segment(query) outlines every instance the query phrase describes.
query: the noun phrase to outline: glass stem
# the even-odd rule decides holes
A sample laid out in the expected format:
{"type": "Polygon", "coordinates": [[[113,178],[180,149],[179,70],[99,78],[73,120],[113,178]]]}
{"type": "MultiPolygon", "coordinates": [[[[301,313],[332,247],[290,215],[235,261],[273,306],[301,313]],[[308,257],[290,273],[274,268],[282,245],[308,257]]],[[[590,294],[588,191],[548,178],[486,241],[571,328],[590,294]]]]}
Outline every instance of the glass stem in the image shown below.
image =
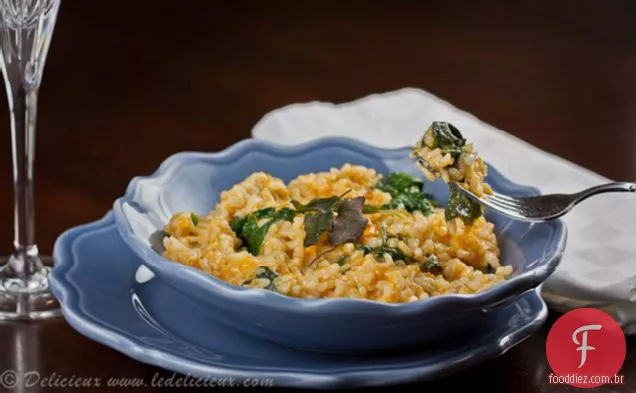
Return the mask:
{"type": "Polygon", "coordinates": [[[35,148],[35,133],[37,110],[37,99],[38,91],[37,87],[21,83],[16,83],[17,87],[13,89],[9,101],[11,117],[12,148],[14,189],[14,257],[9,260],[10,267],[16,277],[25,278],[42,269],[42,265],[35,240],[35,217],[33,172],[35,148]]]}

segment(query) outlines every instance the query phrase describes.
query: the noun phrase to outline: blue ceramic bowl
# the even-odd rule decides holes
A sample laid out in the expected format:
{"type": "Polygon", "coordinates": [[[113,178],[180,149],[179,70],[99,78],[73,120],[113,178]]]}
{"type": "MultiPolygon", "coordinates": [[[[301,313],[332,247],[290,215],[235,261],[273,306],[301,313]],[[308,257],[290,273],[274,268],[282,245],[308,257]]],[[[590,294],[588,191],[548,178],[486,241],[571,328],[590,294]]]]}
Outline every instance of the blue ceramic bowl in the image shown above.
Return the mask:
{"type": "Polygon", "coordinates": [[[134,359],[193,377],[208,380],[234,378],[236,387],[249,380],[272,380],[274,388],[290,387],[312,389],[337,389],[409,383],[443,377],[503,354],[538,330],[547,317],[547,308],[536,291],[531,291],[513,303],[497,308],[487,325],[468,336],[460,337],[450,345],[428,345],[381,356],[346,356],[299,351],[245,334],[215,320],[216,309],[201,308],[199,302],[154,278],[140,264],[144,262],[124,244],[115,226],[112,213],[101,220],[70,229],[59,237],[54,248],[55,265],[50,277],[52,289],[60,301],[64,317],[75,329],[89,338],[113,348],[134,359]]]}
{"type": "MultiPolygon", "coordinates": [[[[523,293],[541,284],[557,267],[566,244],[566,227],[558,220],[542,223],[523,223],[487,211],[487,218],[495,223],[501,250],[501,263],[514,266],[514,274],[506,281],[480,293],[468,295],[447,295],[404,304],[392,304],[356,299],[299,299],[264,290],[237,287],[196,269],[166,260],[151,249],[148,239],[153,232],[163,228],[173,214],[180,211],[193,211],[204,215],[216,205],[222,192],[256,171],[264,171],[287,181],[303,173],[324,171],[350,163],[371,167],[382,173],[398,171],[419,175],[418,170],[408,155],[409,149],[382,149],[344,138],[329,138],[295,146],[281,146],[256,140],[244,140],[219,153],[178,153],[165,160],[153,175],[132,179],[126,194],[114,202],[115,221],[122,238],[145,262],[148,268],[164,282],[199,302],[202,307],[214,308],[219,321],[241,331],[296,348],[321,352],[350,353],[387,350],[448,339],[455,335],[472,331],[487,322],[493,308],[516,299],[523,293]]],[[[537,189],[512,183],[490,167],[488,181],[494,190],[506,194],[519,196],[537,194],[537,189]]],[[[439,201],[447,201],[447,185],[439,182],[426,182],[425,189],[439,201]]]]}

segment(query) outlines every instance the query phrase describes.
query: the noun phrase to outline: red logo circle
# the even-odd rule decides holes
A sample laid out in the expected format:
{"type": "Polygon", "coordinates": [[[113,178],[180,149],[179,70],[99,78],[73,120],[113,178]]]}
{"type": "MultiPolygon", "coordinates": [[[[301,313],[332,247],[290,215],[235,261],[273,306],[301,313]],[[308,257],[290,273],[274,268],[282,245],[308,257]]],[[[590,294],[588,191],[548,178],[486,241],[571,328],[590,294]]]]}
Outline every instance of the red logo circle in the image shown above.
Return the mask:
{"type": "Polygon", "coordinates": [[[552,383],[562,383],[581,388],[591,388],[610,383],[619,383],[615,376],[623,365],[626,354],[626,343],[624,333],[616,321],[606,313],[596,309],[586,308],[581,308],[569,312],[560,317],[554,324],[549,332],[546,344],[546,351],[547,359],[554,373],[549,377],[552,383]]]}

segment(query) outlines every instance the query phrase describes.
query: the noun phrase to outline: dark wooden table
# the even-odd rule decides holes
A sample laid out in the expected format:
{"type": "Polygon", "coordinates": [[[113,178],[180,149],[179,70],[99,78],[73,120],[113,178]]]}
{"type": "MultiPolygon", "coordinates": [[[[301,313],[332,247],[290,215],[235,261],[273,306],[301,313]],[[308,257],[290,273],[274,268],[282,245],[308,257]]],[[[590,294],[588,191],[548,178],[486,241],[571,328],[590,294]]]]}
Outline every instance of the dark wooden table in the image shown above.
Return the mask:
{"type": "MultiPolygon", "coordinates": [[[[185,150],[217,151],[249,136],[251,127],[266,112],[289,103],[313,100],[341,102],[406,86],[421,87],[530,142],[610,178],[636,179],[636,3],[628,1],[497,1],[480,4],[470,1],[316,1],[262,2],[194,0],[81,1],[63,0],[40,97],[36,194],[39,244],[44,252],[50,252],[55,238],[65,229],[101,217],[135,174],[148,174],[170,153],[185,150]]],[[[171,373],[137,362],[81,336],[61,319],[37,324],[13,323],[0,325],[0,370],[16,368],[66,376],[151,378],[156,373],[167,377],[171,373]]],[[[414,387],[420,391],[575,392],[575,388],[548,385],[545,341],[549,327],[559,315],[554,314],[540,332],[502,357],[448,378],[414,387]]],[[[12,237],[10,148],[7,112],[0,113],[6,137],[0,140],[2,150],[0,208],[8,214],[0,215],[0,251],[10,253],[12,237]]],[[[599,388],[600,392],[632,392],[636,390],[636,341],[629,337],[624,385],[599,388]]],[[[155,388],[135,391],[162,392],[170,389],[155,388]]],[[[107,387],[90,391],[107,392],[107,387]]]]}

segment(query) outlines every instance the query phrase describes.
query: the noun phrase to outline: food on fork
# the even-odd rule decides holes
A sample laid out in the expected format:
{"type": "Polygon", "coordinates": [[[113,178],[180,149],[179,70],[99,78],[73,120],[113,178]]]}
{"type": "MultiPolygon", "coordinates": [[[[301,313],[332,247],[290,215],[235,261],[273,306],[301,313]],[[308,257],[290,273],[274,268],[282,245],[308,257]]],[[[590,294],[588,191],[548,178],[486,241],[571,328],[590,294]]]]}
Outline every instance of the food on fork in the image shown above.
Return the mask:
{"type": "MultiPolygon", "coordinates": [[[[486,194],[493,194],[490,186],[484,181],[487,174],[487,166],[474,150],[473,143],[468,143],[456,127],[447,122],[435,121],[425,132],[423,136],[413,149],[411,155],[417,159],[418,165],[426,177],[432,181],[439,177],[447,183],[453,182],[480,197],[486,194]]],[[[469,226],[475,218],[483,215],[483,210],[479,204],[452,187],[449,187],[449,199],[446,211],[446,219],[450,221],[457,217],[461,218],[469,226]]]]}

